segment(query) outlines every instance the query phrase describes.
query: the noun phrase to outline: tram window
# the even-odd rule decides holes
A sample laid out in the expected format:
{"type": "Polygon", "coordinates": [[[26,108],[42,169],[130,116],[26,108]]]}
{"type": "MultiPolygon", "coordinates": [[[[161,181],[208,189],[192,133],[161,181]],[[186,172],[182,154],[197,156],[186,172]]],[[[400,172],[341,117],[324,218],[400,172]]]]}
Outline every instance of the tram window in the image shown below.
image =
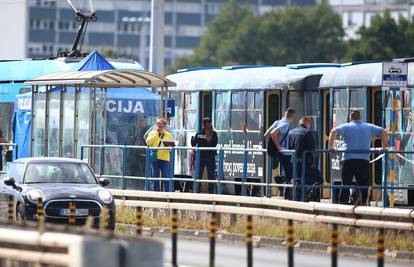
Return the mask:
{"type": "Polygon", "coordinates": [[[245,92],[237,92],[231,94],[231,129],[234,130],[242,130],[244,125],[246,124],[245,120],[246,116],[246,96],[245,92]]]}
{"type": "Polygon", "coordinates": [[[268,116],[267,127],[269,127],[275,121],[280,119],[280,99],[278,94],[270,94],[268,97],[267,118],[268,116]]]}
{"type": "Polygon", "coordinates": [[[292,125],[298,125],[299,119],[303,116],[305,115],[304,98],[304,93],[299,91],[290,91],[289,94],[288,103],[289,107],[294,108],[296,112],[295,120],[292,123],[292,125]]]}
{"type": "Polygon", "coordinates": [[[257,109],[261,110],[263,106],[263,94],[261,93],[255,93],[255,109],[257,109]]]}
{"type": "Polygon", "coordinates": [[[366,95],[365,90],[367,89],[354,89],[350,90],[350,110],[359,110],[361,114],[361,118],[362,120],[366,120],[366,103],[367,105],[366,99],[366,95]]]}
{"type": "Polygon", "coordinates": [[[334,129],[336,127],[347,122],[348,116],[348,111],[347,94],[347,90],[343,89],[341,89],[334,91],[333,116],[332,120],[334,129]]]}
{"type": "Polygon", "coordinates": [[[382,112],[383,108],[382,99],[382,92],[380,91],[376,92],[375,92],[374,96],[373,111],[374,112],[373,117],[373,122],[375,125],[382,126],[382,112]]]}
{"type": "MultiPolygon", "coordinates": [[[[403,151],[413,151],[414,149],[414,91],[413,89],[409,89],[402,92],[402,97],[401,110],[397,112],[397,118],[399,117],[401,120],[401,136],[398,138],[397,134],[397,139],[400,139],[400,147],[396,149],[403,151]]],[[[412,164],[405,160],[397,161],[398,165],[397,167],[399,170],[398,176],[400,184],[414,184],[414,169],[412,164]]],[[[410,161],[414,160],[414,154],[402,153],[404,157],[410,161]]]]}
{"type": "Polygon", "coordinates": [[[260,106],[258,104],[258,98],[260,101],[261,95],[260,93],[247,92],[247,129],[250,130],[259,130],[259,129],[261,125],[259,125],[259,115],[261,112],[260,106]]]}
{"type": "Polygon", "coordinates": [[[331,120],[330,116],[331,112],[330,93],[327,93],[325,97],[325,102],[324,102],[326,106],[324,107],[326,108],[324,113],[325,117],[324,116],[325,130],[325,135],[329,136],[330,129],[331,123],[330,125],[331,120]]]}
{"type": "Polygon", "coordinates": [[[312,121],[311,131],[317,131],[319,123],[319,93],[315,91],[311,91],[306,93],[306,109],[305,114],[310,117],[311,117],[312,121]]]}
{"type": "Polygon", "coordinates": [[[184,99],[184,124],[186,129],[191,130],[196,130],[197,128],[197,93],[186,93],[184,99]]]}
{"type": "Polygon", "coordinates": [[[229,128],[229,121],[228,117],[229,115],[230,101],[229,94],[230,93],[227,92],[223,93],[216,93],[215,98],[216,96],[215,111],[215,125],[214,125],[217,130],[228,130],[229,128]]]}

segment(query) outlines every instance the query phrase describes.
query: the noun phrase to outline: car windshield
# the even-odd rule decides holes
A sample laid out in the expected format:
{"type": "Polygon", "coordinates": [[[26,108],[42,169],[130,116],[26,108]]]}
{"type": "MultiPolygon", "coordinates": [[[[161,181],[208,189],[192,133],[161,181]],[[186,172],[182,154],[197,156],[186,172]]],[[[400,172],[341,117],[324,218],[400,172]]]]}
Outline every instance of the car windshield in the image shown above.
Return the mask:
{"type": "Polygon", "coordinates": [[[43,163],[29,163],[25,174],[24,183],[28,184],[33,183],[66,183],[89,184],[98,184],[93,174],[87,165],[84,163],[58,162],[60,163],[52,162],[43,163]]]}

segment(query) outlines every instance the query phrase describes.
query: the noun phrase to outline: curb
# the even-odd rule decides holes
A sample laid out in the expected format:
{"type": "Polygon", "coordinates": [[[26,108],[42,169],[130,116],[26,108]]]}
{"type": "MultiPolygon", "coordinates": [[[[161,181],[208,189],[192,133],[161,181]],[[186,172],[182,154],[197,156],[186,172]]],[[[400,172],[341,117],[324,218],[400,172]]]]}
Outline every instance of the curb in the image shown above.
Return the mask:
{"type": "MultiPolygon", "coordinates": [[[[376,248],[363,247],[350,245],[339,245],[338,250],[339,253],[349,256],[363,257],[376,258],[376,248]]],[[[294,248],[304,251],[310,251],[328,254],[330,250],[330,245],[326,243],[315,242],[311,241],[297,241],[294,248]]],[[[285,239],[259,236],[253,236],[253,247],[286,247],[285,243],[285,239]]],[[[395,251],[385,250],[385,258],[390,261],[400,261],[414,263],[414,252],[406,251],[395,251]]],[[[178,229],[178,235],[185,239],[192,240],[208,239],[209,231],[204,230],[178,229]]],[[[218,241],[230,243],[244,243],[245,235],[218,231],[216,239],[218,241]]],[[[169,237],[171,236],[169,227],[143,227],[143,236],[164,237],[169,237]]],[[[135,234],[135,225],[131,224],[123,224],[117,223],[117,228],[115,229],[123,228],[123,232],[131,234],[135,234]]]]}

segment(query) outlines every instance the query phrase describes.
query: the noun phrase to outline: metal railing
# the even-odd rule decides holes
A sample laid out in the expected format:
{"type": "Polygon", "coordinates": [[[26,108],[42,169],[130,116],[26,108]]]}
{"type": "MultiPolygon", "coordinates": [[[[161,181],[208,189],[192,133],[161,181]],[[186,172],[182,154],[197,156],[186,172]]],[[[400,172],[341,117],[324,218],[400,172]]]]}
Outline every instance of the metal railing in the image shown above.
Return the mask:
{"type": "Polygon", "coordinates": [[[171,215],[172,260],[172,265],[177,267],[177,246],[177,230],[179,226],[177,219],[177,210],[188,211],[206,212],[210,214],[210,227],[208,236],[210,243],[210,266],[215,266],[215,241],[217,233],[216,218],[220,214],[229,214],[244,215],[246,219],[246,236],[245,240],[247,249],[246,258],[247,266],[253,266],[253,229],[252,222],[254,217],[264,217],[281,219],[287,221],[286,244],[288,256],[288,266],[294,266],[294,221],[321,223],[331,225],[331,240],[330,244],[331,266],[337,266],[338,254],[340,244],[338,244],[338,226],[351,226],[377,229],[377,266],[382,267],[384,263],[384,229],[390,229],[410,232],[414,230],[414,209],[381,208],[377,207],[359,207],[347,205],[318,203],[314,202],[300,202],[276,199],[248,197],[219,195],[164,192],[154,192],[130,190],[110,190],[115,198],[118,207],[134,207],[140,215],[136,225],[142,229],[142,216],[144,208],[169,210],[171,215]]]}
{"type": "MultiPolygon", "coordinates": [[[[301,169],[302,167],[301,177],[295,178],[300,180],[301,187],[300,200],[305,202],[305,195],[306,189],[320,189],[327,188],[331,190],[331,198],[335,194],[334,190],[347,190],[351,189],[364,190],[381,190],[383,208],[389,206],[388,197],[388,190],[390,190],[390,195],[393,199],[394,190],[414,190],[413,186],[403,185],[395,185],[395,173],[393,174],[394,178],[394,181],[388,185],[388,176],[390,172],[395,171],[396,167],[395,161],[392,170],[390,170],[390,161],[389,163],[390,155],[394,158],[399,155],[404,154],[414,155],[414,151],[405,151],[374,149],[367,150],[336,150],[333,152],[330,150],[326,150],[304,151],[302,164],[301,169]],[[369,163],[373,163],[377,160],[381,160],[381,169],[382,173],[380,174],[382,178],[381,185],[375,185],[369,184],[370,177],[367,177],[367,181],[368,185],[365,186],[356,184],[350,185],[335,185],[333,182],[333,178],[331,174],[329,174],[329,184],[306,184],[306,178],[310,178],[309,176],[310,164],[308,163],[309,155],[326,156],[328,162],[331,154],[336,154],[341,156],[347,153],[352,154],[358,154],[381,155],[369,163]]],[[[414,177],[413,179],[413,185],[414,183],[414,177]]]]}
{"type": "MultiPolygon", "coordinates": [[[[84,160],[85,149],[99,149],[99,170],[97,174],[100,177],[104,177],[117,178],[122,180],[122,188],[126,189],[126,179],[140,180],[145,182],[145,189],[149,190],[150,186],[150,182],[169,182],[169,188],[165,191],[174,192],[174,182],[188,182],[193,184],[193,191],[197,192],[201,183],[215,184],[217,194],[222,194],[224,184],[241,186],[241,195],[247,195],[248,187],[259,187],[264,190],[267,197],[272,197],[272,188],[292,188],[292,199],[296,198],[296,191],[295,184],[278,183],[273,183],[272,170],[272,159],[268,156],[266,177],[264,174],[264,182],[253,182],[249,181],[248,168],[247,169],[249,155],[256,153],[265,154],[267,149],[262,149],[244,148],[244,149],[217,147],[184,147],[180,146],[172,147],[155,147],[141,146],[119,145],[82,145],[80,157],[84,160]],[[195,151],[195,163],[194,174],[192,178],[175,177],[174,168],[174,164],[170,164],[168,177],[154,177],[151,171],[152,167],[150,157],[151,151],[161,151],[166,150],[170,152],[169,163],[175,163],[176,152],[181,151],[195,151]],[[127,175],[127,150],[132,149],[140,149],[145,152],[145,176],[133,176],[127,175]],[[225,157],[225,153],[237,153],[243,154],[243,169],[240,181],[230,180],[234,178],[226,178],[224,169],[225,157]],[[202,174],[200,168],[201,160],[200,156],[202,151],[216,151],[218,155],[217,166],[217,172],[216,179],[212,180],[201,178],[202,174]],[[122,159],[122,175],[105,175],[105,152],[109,149],[121,149],[122,159]]],[[[291,156],[293,165],[296,165],[296,154],[294,150],[281,150],[282,154],[291,156]]],[[[296,168],[293,168],[293,176],[296,177],[296,168]]]]}

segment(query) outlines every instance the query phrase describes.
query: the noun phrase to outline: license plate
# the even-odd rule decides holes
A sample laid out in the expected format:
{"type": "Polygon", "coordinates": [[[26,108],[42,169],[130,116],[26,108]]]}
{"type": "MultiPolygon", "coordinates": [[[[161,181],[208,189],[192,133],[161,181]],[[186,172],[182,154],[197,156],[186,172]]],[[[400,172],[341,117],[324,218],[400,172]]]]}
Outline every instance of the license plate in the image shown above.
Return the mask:
{"type": "MultiPolygon", "coordinates": [[[[88,216],[89,214],[89,210],[87,209],[75,209],[75,216],[88,216]]],[[[63,216],[70,216],[70,209],[60,209],[60,215],[63,216]]]]}

